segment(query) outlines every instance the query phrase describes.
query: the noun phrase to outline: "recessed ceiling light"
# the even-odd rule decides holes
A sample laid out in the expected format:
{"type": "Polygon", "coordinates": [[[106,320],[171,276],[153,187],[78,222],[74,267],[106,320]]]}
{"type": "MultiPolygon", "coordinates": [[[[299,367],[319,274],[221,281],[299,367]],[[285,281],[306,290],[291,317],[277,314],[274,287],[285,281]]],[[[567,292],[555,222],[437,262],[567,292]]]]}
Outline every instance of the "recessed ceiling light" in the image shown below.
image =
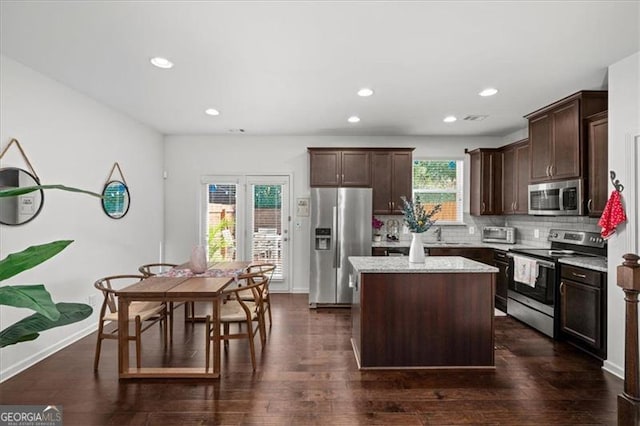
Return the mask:
{"type": "Polygon", "coordinates": [[[444,122],[449,123],[455,122],[458,119],[454,116],[451,115],[446,117],[443,120],[444,122]]]}
{"type": "Polygon", "coordinates": [[[352,116],[348,118],[348,122],[351,123],[356,123],[360,122],[360,118],[357,116],[352,116]]]}
{"type": "Polygon", "coordinates": [[[497,89],[493,88],[486,88],[479,93],[480,96],[485,97],[491,96],[495,95],[498,91],[497,89]]]}
{"type": "Polygon", "coordinates": [[[161,57],[155,57],[150,59],[150,63],[159,68],[165,69],[169,69],[173,67],[174,65],[172,62],[165,58],[161,57]]]}
{"type": "Polygon", "coordinates": [[[368,97],[373,95],[374,93],[374,91],[372,89],[368,88],[361,88],[357,93],[359,96],[364,97],[368,97]]]}
{"type": "Polygon", "coordinates": [[[218,110],[211,108],[209,108],[205,110],[205,114],[212,116],[216,116],[220,115],[220,112],[218,110]]]}

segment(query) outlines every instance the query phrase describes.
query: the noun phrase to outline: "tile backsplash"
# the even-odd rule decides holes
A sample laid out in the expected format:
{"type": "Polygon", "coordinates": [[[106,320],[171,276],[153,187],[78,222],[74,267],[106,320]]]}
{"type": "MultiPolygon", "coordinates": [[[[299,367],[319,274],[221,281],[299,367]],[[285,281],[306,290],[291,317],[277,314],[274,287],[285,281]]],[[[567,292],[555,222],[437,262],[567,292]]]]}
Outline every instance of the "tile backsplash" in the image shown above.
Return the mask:
{"type": "MultiPolygon", "coordinates": [[[[524,215],[502,216],[471,216],[465,212],[464,219],[465,225],[434,225],[434,227],[440,226],[442,230],[442,241],[455,243],[460,242],[467,242],[476,243],[481,241],[481,231],[483,226],[512,226],[516,228],[516,243],[534,246],[548,246],[547,237],[550,229],[584,230],[584,231],[599,232],[598,219],[581,216],[534,216],[524,215]],[[538,239],[534,236],[538,230],[538,239]],[[472,226],[474,233],[469,233],[472,226]]],[[[403,233],[403,216],[375,215],[386,224],[389,219],[396,219],[400,224],[400,230],[399,239],[404,240],[411,240],[411,235],[408,231],[403,233]]],[[[431,242],[437,240],[433,227],[421,238],[425,242],[431,242]]],[[[386,235],[386,226],[382,226],[381,233],[386,235]]]]}

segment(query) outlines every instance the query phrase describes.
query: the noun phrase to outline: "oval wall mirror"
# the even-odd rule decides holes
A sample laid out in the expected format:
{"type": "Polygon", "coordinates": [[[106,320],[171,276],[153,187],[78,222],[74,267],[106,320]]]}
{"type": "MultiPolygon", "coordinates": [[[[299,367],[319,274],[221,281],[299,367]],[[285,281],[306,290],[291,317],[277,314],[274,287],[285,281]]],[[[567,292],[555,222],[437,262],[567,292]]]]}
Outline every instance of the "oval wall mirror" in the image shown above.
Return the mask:
{"type": "Polygon", "coordinates": [[[130,202],[130,194],[127,186],[123,181],[113,180],[106,183],[102,192],[103,197],[102,204],[103,209],[108,216],[114,219],[119,219],[125,216],[129,210],[130,202]]]}
{"type": "MultiPolygon", "coordinates": [[[[41,188],[40,190],[13,197],[4,197],[0,198],[0,223],[6,225],[14,226],[24,224],[32,220],[39,214],[42,209],[44,201],[44,192],[41,188]]],[[[0,169],[0,189],[7,189],[32,186],[40,185],[39,180],[32,174],[25,170],[18,168],[9,167],[0,169]]]]}

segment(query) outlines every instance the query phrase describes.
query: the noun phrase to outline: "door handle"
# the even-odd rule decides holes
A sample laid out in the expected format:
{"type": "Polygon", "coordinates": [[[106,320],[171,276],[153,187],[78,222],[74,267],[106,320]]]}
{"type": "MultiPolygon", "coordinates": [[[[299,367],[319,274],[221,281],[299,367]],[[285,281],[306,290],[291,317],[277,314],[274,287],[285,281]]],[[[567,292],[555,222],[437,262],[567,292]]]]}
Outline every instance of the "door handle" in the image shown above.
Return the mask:
{"type": "Polygon", "coordinates": [[[507,265],[505,269],[505,276],[508,280],[509,276],[509,266],[507,265]]]}
{"type": "Polygon", "coordinates": [[[588,212],[591,212],[592,210],[592,199],[589,199],[587,204],[587,208],[588,212]]]}
{"type": "Polygon", "coordinates": [[[338,234],[338,208],[335,206],[333,206],[333,242],[334,246],[333,253],[333,267],[336,268],[338,267],[338,242],[337,238],[338,234]]]}
{"type": "Polygon", "coordinates": [[[549,176],[552,177],[553,177],[554,166],[553,164],[549,166],[549,176]]]}
{"type": "Polygon", "coordinates": [[[483,200],[482,204],[481,213],[484,213],[485,211],[485,206],[486,208],[485,203],[483,200]]]}
{"type": "Polygon", "coordinates": [[[572,275],[579,278],[586,278],[586,275],[584,274],[580,274],[573,272],[572,271],[572,275]]]}
{"type": "Polygon", "coordinates": [[[560,285],[559,290],[560,294],[564,296],[564,286],[565,286],[564,282],[561,282],[560,285]]]}
{"type": "Polygon", "coordinates": [[[550,165],[547,165],[546,169],[546,173],[545,171],[547,177],[550,177],[550,165]]]}

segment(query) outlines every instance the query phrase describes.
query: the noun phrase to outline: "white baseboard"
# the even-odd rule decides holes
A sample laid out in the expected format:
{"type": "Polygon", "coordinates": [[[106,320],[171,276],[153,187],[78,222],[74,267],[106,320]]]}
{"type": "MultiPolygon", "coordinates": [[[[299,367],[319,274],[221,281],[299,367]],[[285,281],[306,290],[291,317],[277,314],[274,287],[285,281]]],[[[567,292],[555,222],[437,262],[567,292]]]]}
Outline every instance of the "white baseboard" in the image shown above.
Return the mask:
{"type": "Polygon", "coordinates": [[[624,369],[621,367],[617,365],[605,360],[603,364],[603,365],[602,369],[624,380],[624,369]]]}
{"type": "Polygon", "coordinates": [[[0,372],[0,383],[1,383],[18,374],[62,349],[96,331],[98,325],[94,323],[51,346],[40,351],[28,357],[17,363],[6,368],[0,372]]]}

